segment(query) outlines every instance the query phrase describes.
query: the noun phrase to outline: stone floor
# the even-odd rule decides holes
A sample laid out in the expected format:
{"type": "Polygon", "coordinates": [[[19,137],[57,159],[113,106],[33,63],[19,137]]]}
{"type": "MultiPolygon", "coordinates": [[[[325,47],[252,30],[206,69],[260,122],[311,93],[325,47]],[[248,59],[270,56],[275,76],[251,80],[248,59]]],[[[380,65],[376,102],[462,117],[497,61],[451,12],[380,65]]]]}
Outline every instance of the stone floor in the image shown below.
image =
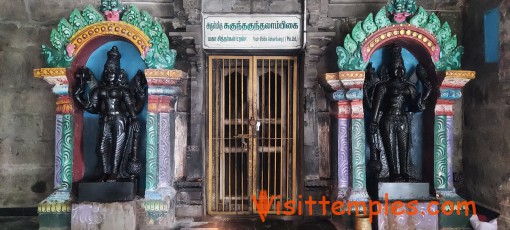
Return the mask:
{"type": "Polygon", "coordinates": [[[0,230],[27,230],[38,229],[39,225],[38,224],[37,217],[35,216],[23,216],[21,217],[0,217],[0,230]]]}

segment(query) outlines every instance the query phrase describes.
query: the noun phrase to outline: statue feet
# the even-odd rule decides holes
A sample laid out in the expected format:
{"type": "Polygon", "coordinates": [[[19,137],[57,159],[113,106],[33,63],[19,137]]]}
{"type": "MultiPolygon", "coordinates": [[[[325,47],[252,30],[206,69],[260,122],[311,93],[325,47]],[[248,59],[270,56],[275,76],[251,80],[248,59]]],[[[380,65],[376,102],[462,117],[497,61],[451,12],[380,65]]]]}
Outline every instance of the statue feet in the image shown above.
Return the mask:
{"type": "Polygon", "coordinates": [[[382,168],[382,164],[380,160],[371,160],[373,159],[369,160],[368,165],[368,166],[371,171],[372,172],[376,174],[379,174],[381,172],[382,168]]]}
{"type": "Polygon", "coordinates": [[[406,173],[402,173],[398,175],[390,175],[390,180],[394,182],[413,182],[417,181],[408,174],[406,173]]]}

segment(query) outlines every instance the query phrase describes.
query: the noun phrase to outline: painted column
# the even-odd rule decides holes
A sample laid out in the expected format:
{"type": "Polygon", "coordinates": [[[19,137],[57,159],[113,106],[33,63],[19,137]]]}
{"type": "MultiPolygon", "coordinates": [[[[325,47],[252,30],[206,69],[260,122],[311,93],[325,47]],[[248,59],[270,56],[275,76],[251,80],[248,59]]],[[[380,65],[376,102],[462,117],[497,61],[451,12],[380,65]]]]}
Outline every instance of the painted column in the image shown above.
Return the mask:
{"type": "Polygon", "coordinates": [[[180,70],[146,69],[145,74],[148,84],[148,98],[146,162],[146,187],[145,198],[143,206],[147,214],[147,224],[151,225],[160,223],[161,218],[174,218],[167,214],[174,213],[170,211],[175,194],[172,182],[173,167],[172,160],[174,153],[172,146],[172,134],[175,133],[175,122],[174,109],[176,101],[181,92],[180,84],[184,77],[184,73],[180,70]]]}
{"type": "Polygon", "coordinates": [[[349,201],[368,202],[369,198],[366,185],[366,144],[364,119],[363,96],[363,91],[362,91],[365,75],[365,71],[341,71],[339,74],[339,78],[342,83],[343,88],[347,90],[346,94],[346,98],[350,103],[350,108],[351,116],[350,114],[351,150],[351,156],[352,166],[351,175],[352,179],[351,190],[348,199],[349,201]]]}
{"type": "Polygon", "coordinates": [[[475,78],[475,72],[471,71],[449,70],[444,73],[445,77],[440,87],[440,95],[435,107],[434,144],[434,186],[437,192],[446,195],[455,195],[455,189],[453,183],[453,157],[454,153],[453,122],[453,117],[454,113],[453,108],[453,104],[462,97],[462,89],[466,83],[475,78]]]}
{"type": "Polygon", "coordinates": [[[337,102],[338,110],[337,118],[338,120],[338,187],[337,200],[343,200],[347,197],[349,190],[349,150],[350,145],[349,140],[350,120],[351,112],[350,103],[346,100],[345,95],[345,91],[339,90],[341,91],[337,91],[333,94],[333,98],[339,102],[337,102]]]}
{"type": "Polygon", "coordinates": [[[69,85],[66,74],[68,69],[62,68],[43,68],[34,70],[34,77],[43,79],[50,84],[55,86],[51,89],[58,97],[56,103],[55,150],[55,169],[54,184],[55,192],[38,204],[39,224],[41,228],[48,227],[66,227],[70,226],[71,212],[71,193],[73,176],[74,130],[73,101],[69,94],[69,85]],[[59,221],[55,221],[57,217],[59,221]]]}
{"type": "Polygon", "coordinates": [[[171,133],[175,132],[174,122],[175,116],[173,116],[175,103],[181,92],[180,83],[184,76],[182,71],[176,70],[163,70],[147,69],[145,73],[149,86],[148,91],[149,96],[148,101],[147,127],[146,186],[146,192],[152,193],[163,188],[168,188],[172,187],[172,180],[171,176],[173,172],[173,168],[171,164],[171,159],[174,153],[171,144],[171,133]]]}

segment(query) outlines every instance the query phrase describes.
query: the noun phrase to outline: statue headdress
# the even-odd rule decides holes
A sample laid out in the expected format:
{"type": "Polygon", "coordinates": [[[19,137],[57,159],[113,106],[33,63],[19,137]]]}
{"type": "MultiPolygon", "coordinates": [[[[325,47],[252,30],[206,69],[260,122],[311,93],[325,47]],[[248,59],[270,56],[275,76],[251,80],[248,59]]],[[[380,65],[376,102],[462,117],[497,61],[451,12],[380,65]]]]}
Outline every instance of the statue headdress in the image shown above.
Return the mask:
{"type": "Polygon", "coordinates": [[[115,65],[117,72],[120,68],[120,61],[121,55],[116,46],[113,46],[111,50],[107,52],[107,60],[105,64],[105,68],[109,65],[115,65]]]}

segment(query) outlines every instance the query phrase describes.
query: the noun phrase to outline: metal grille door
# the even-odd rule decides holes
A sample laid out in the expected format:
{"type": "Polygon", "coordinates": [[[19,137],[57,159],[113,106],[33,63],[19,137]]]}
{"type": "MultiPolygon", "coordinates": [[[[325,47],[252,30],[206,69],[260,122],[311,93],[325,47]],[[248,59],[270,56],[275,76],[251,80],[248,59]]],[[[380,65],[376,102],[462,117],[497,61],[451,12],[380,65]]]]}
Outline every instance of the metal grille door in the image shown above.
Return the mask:
{"type": "Polygon", "coordinates": [[[296,164],[295,160],[296,146],[296,116],[297,61],[296,57],[256,56],[209,56],[209,119],[208,212],[212,214],[233,214],[252,213],[254,209],[252,199],[252,194],[258,196],[261,190],[266,190],[269,196],[275,195],[275,199],[271,210],[275,211],[275,206],[277,199],[283,202],[296,197],[296,164]]]}

